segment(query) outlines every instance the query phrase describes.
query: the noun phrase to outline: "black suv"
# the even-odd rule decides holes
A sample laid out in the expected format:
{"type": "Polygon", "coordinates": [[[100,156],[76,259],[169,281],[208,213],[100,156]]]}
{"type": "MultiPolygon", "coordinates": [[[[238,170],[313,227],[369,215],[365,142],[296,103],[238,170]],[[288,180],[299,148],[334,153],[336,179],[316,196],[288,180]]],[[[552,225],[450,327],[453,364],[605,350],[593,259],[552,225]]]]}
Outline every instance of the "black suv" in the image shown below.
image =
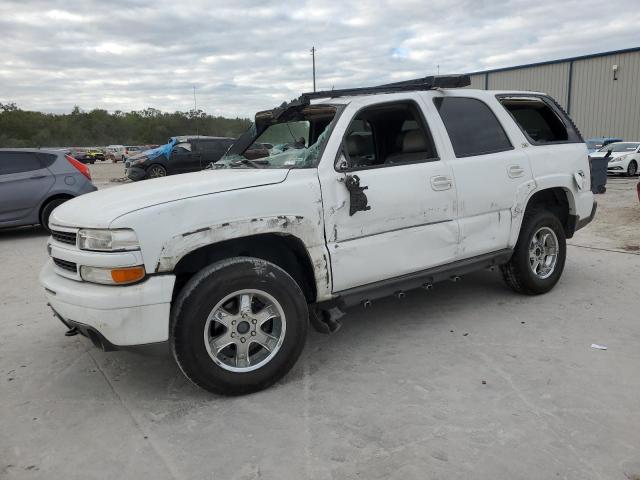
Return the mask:
{"type": "Polygon", "coordinates": [[[221,158],[231,145],[235,142],[235,138],[202,136],[185,136],[171,137],[168,143],[157,148],[144,151],[128,158],[125,163],[125,173],[128,178],[134,181],[150,178],[156,178],[175,174],[199,171],[221,158]]]}

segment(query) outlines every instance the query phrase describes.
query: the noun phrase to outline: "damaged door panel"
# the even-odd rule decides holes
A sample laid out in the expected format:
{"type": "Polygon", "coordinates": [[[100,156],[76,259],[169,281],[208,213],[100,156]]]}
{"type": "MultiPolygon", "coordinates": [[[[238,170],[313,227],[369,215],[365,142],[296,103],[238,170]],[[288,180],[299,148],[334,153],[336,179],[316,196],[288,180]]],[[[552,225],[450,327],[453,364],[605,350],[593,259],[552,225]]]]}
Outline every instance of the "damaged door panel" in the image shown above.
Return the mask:
{"type": "Polygon", "coordinates": [[[319,170],[324,206],[325,233],[332,264],[334,292],[413,272],[454,260],[457,252],[458,230],[456,218],[456,191],[450,166],[438,159],[437,149],[418,106],[414,102],[400,101],[392,104],[386,103],[358,111],[349,107],[343,114],[353,120],[339,133],[345,138],[338,148],[344,153],[334,154],[337,159],[335,168],[319,170]],[[447,185],[432,186],[432,178],[447,178],[447,185]]]}

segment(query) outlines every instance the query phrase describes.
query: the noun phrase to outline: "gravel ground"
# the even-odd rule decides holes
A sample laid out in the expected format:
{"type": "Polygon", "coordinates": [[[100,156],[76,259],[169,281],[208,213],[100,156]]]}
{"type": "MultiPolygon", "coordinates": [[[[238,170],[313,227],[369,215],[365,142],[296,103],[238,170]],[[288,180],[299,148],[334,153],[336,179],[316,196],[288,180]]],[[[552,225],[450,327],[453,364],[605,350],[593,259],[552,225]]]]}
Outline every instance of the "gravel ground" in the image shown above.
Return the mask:
{"type": "MultiPolygon", "coordinates": [[[[571,241],[563,279],[550,294],[534,297],[518,296],[504,287],[497,273],[481,272],[465,277],[462,282],[438,284],[431,292],[410,292],[405,300],[389,299],[375,303],[371,309],[350,311],[342,330],[330,337],[311,332],[304,354],[289,375],[267,391],[239,398],[218,397],[197,389],[183,377],[170,356],[98,351],[84,337],[63,337],[64,329],[46,307],[36,276],[46,258],[46,234],[35,228],[1,231],[0,364],[0,479],[89,479],[96,478],[211,479],[428,479],[640,479],[640,365],[638,307],[640,256],[632,248],[640,239],[639,206],[631,180],[613,179],[606,194],[598,196],[599,211],[594,222],[571,241]],[[592,343],[607,345],[606,351],[591,348],[592,343]]],[[[90,166],[97,184],[104,188],[122,173],[122,165],[100,164],[90,166]]]]}

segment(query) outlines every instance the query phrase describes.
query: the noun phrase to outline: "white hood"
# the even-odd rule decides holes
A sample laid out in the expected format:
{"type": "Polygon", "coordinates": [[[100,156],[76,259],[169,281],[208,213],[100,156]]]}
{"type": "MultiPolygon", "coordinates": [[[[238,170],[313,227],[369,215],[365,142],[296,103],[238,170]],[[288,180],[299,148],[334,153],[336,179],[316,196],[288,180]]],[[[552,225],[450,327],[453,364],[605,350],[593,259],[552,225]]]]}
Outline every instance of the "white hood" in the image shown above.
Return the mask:
{"type": "Polygon", "coordinates": [[[49,223],[63,226],[105,228],[115,219],[133,211],[168,202],[178,201],[187,198],[246,188],[279,183],[285,180],[289,169],[222,169],[220,170],[209,170],[154,179],[113,187],[87,194],[69,201],[54,210],[49,223]]]}

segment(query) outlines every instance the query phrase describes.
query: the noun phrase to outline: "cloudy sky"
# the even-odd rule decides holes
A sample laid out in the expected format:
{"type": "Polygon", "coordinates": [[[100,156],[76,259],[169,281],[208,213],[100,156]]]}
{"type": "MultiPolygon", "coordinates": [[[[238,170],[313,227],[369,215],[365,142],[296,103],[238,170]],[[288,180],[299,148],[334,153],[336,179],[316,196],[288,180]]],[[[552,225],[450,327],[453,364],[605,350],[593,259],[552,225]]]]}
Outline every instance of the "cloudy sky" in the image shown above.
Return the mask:
{"type": "Polygon", "coordinates": [[[76,104],[86,111],[95,108],[126,111],[151,107],[167,111],[187,110],[193,107],[193,85],[196,89],[198,106],[211,114],[229,116],[249,116],[258,109],[268,108],[312,89],[310,47],[317,47],[317,83],[319,89],[369,85],[433,74],[439,64],[441,73],[474,71],[624,48],[640,46],[640,10],[637,0],[422,0],[357,1],[341,0],[290,3],[265,0],[208,1],[122,0],[0,0],[0,102],[15,101],[21,108],[52,112],[67,112],[76,104]]]}

